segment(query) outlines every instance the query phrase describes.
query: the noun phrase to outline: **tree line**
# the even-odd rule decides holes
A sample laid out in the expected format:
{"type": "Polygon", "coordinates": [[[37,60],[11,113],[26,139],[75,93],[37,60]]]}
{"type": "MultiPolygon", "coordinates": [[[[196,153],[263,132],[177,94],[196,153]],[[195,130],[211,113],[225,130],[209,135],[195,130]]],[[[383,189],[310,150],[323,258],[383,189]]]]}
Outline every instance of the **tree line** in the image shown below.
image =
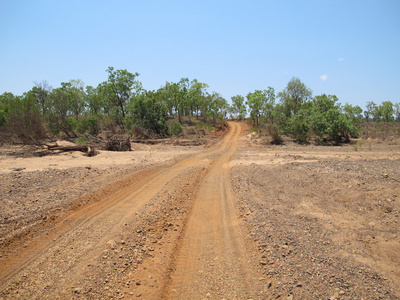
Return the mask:
{"type": "Polygon", "coordinates": [[[220,120],[230,117],[242,119],[249,115],[254,127],[267,129],[275,142],[279,143],[283,134],[291,135],[300,142],[306,142],[312,134],[319,140],[333,140],[339,142],[358,135],[359,124],[361,120],[380,122],[400,121],[400,105],[385,100],[380,106],[370,101],[365,112],[360,107],[347,104],[342,106],[335,95],[321,95],[313,97],[311,90],[297,77],[291,79],[284,90],[276,94],[273,87],[248,93],[246,97],[239,95],[231,97],[231,105],[218,93],[208,91],[209,86],[195,79],[182,78],[179,82],[167,82],[157,90],[148,91],[143,88],[142,83],[138,80],[139,74],[122,69],[116,70],[111,66],[106,70],[107,79],[96,87],[86,86],[82,80],[71,80],[54,89],[46,82],[35,83],[31,90],[18,97],[7,91],[0,96],[0,130],[3,136],[15,137],[26,143],[37,143],[50,136],[57,136],[61,134],[67,137],[75,138],[83,134],[96,135],[103,130],[133,134],[153,134],[163,137],[170,135],[180,135],[183,125],[201,122],[216,126],[220,120]]]}
{"type": "Polygon", "coordinates": [[[55,136],[62,134],[67,137],[76,138],[80,134],[96,135],[102,130],[133,134],[137,133],[154,134],[162,137],[181,134],[183,124],[191,124],[196,120],[216,126],[218,122],[227,116],[229,106],[227,101],[216,92],[208,92],[208,85],[195,79],[182,78],[179,82],[167,82],[157,90],[150,91],[143,88],[142,84],[138,79],[139,74],[129,72],[123,69],[115,70],[112,66],[106,70],[108,79],[101,83],[97,87],[85,86],[82,80],[71,80],[67,82],[62,82],[60,87],[54,89],[45,82],[35,83],[32,89],[21,96],[15,96],[11,93],[6,92],[0,95],[0,129],[4,133],[14,134],[26,142],[34,143],[48,135],[55,136]]]}
{"type": "Polygon", "coordinates": [[[246,99],[239,95],[232,97],[232,104],[229,109],[233,117],[243,118],[248,112],[255,128],[265,128],[276,144],[282,142],[282,135],[290,135],[301,143],[307,142],[312,135],[319,142],[333,141],[338,142],[349,141],[350,137],[358,137],[361,121],[385,122],[400,121],[400,103],[393,104],[389,101],[385,101],[378,105],[373,102],[367,102],[367,110],[363,111],[361,107],[348,104],[343,105],[339,103],[339,99],[334,95],[328,95],[324,94],[312,97],[312,92],[299,78],[293,77],[283,91],[276,94],[274,88],[270,87],[264,90],[257,90],[247,94],[246,99]]]}

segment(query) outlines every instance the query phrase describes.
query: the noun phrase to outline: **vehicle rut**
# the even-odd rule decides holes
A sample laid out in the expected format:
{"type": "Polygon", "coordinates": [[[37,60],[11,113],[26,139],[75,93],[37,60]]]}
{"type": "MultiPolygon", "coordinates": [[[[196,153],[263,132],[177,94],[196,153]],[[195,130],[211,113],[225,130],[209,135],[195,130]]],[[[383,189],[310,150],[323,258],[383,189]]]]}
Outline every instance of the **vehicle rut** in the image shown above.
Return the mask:
{"type": "Polygon", "coordinates": [[[163,297],[170,299],[200,299],[204,298],[217,299],[237,299],[258,298],[263,291],[259,280],[261,276],[257,269],[254,249],[249,245],[241,228],[234,203],[234,196],[232,190],[229,171],[229,163],[238,145],[238,140],[243,134],[243,123],[231,123],[231,131],[220,147],[221,151],[211,164],[205,177],[202,181],[195,199],[194,207],[190,216],[174,262],[169,283],[165,286],[163,297]]]}
{"type": "Polygon", "coordinates": [[[118,184],[103,198],[66,215],[46,234],[26,243],[24,247],[0,258],[0,296],[4,298],[27,297],[31,299],[84,298],[101,298],[111,294],[142,297],[174,299],[197,299],[223,296],[229,299],[251,297],[255,298],[260,294],[259,274],[256,267],[255,250],[248,242],[240,227],[235,208],[229,173],[229,162],[236,150],[245,125],[230,121],[230,129],[220,143],[195,155],[183,158],[174,163],[168,163],[133,174],[121,188],[118,184]],[[160,231],[160,236],[170,234],[170,241],[159,247],[166,258],[158,261],[148,259],[146,237],[139,228],[144,228],[144,216],[149,220],[156,219],[166,212],[169,204],[185,203],[175,209],[182,215],[184,205],[189,207],[185,216],[175,220],[180,229],[175,234],[160,231]],[[155,280],[158,284],[142,294],[132,287],[132,283],[141,284],[136,274],[145,274],[146,266],[158,270],[155,280]],[[110,279],[122,275],[126,283],[116,281],[110,284],[110,279]],[[179,196],[174,202],[169,201],[173,192],[179,196]],[[192,192],[196,196],[190,201],[184,198],[192,192]],[[106,261],[113,255],[117,258],[113,261],[106,261]],[[82,290],[81,286],[85,286],[88,290],[82,290]]]}

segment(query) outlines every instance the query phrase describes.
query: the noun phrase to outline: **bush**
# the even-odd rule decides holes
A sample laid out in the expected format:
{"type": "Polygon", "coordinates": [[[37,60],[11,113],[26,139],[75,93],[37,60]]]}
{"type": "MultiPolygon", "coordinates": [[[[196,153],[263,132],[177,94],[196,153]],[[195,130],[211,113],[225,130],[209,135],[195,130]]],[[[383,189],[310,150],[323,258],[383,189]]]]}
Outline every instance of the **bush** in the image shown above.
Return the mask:
{"type": "Polygon", "coordinates": [[[272,138],[272,144],[278,145],[282,144],[283,140],[282,139],[282,134],[280,129],[278,125],[271,123],[267,125],[267,131],[272,138]]]}
{"type": "Polygon", "coordinates": [[[290,132],[299,143],[303,143],[307,142],[310,129],[308,124],[305,118],[304,118],[300,115],[296,115],[292,117],[291,117],[289,121],[289,130],[290,132]]]}
{"type": "Polygon", "coordinates": [[[96,135],[99,133],[100,129],[99,121],[97,117],[95,116],[91,116],[88,118],[82,118],[77,121],[76,125],[76,129],[79,133],[83,134],[87,133],[92,135],[96,135]]]}
{"type": "Polygon", "coordinates": [[[0,128],[4,126],[5,126],[6,122],[6,114],[4,110],[0,110],[0,128]]]}
{"type": "Polygon", "coordinates": [[[182,134],[182,125],[178,122],[180,121],[173,120],[172,121],[167,123],[168,133],[169,135],[173,135],[178,136],[181,132],[182,134]]]}
{"type": "Polygon", "coordinates": [[[15,114],[11,116],[9,121],[5,128],[11,139],[17,142],[21,142],[27,145],[40,145],[47,139],[47,135],[43,125],[40,113],[36,111],[26,111],[20,114],[15,114]]]}
{"type": "Polygon", "coordinates": [[[142,96],[137,98],[133,104],[132,108],[134,120],[137,125],[145,128],[161,136],[165,136],[168,130],[166,122],[168,118],[168,111],[166,105],[158,100],[157,95],[152,92],[147,92],[146,97],[142,96]]]}

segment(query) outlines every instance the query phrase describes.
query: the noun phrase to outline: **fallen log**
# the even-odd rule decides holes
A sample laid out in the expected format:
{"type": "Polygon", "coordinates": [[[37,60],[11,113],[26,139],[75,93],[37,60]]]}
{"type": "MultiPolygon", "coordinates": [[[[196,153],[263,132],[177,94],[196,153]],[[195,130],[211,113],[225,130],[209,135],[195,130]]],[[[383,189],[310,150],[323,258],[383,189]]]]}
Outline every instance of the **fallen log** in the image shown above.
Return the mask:
{"type": "Polygon", "coordinates": [[[75,151],[88,152],[90,147],[86,145],[65,146],[52,145],[47,145],[48,149],[48,150],[57,151],[62,151],[66,152],[71,151],[75,151]]]}

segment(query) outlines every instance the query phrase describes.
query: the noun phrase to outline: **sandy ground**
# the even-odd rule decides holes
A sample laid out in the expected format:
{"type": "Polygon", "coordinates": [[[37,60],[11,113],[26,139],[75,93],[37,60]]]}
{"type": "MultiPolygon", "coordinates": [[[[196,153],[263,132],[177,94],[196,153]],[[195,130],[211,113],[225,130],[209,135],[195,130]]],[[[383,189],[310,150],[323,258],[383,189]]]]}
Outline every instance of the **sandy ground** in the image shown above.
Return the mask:
{"type": "Polygon", "coordinates": [[[0,299],[111,299],[115,298],[170,299],[400,299],[400,194],[400,141],[392,140],[390,144],[371,140],[340,147],[302,146],[289,142],[281,146],[270,146],[262,139],[255,139],[244,124],[233,122],[229,132],[212,147],[192,147],[134,144],[132,152],[103,152],[92,158],[77,152],[41,156],[27,155],[15,148],[0,148],[0,299]]]}

